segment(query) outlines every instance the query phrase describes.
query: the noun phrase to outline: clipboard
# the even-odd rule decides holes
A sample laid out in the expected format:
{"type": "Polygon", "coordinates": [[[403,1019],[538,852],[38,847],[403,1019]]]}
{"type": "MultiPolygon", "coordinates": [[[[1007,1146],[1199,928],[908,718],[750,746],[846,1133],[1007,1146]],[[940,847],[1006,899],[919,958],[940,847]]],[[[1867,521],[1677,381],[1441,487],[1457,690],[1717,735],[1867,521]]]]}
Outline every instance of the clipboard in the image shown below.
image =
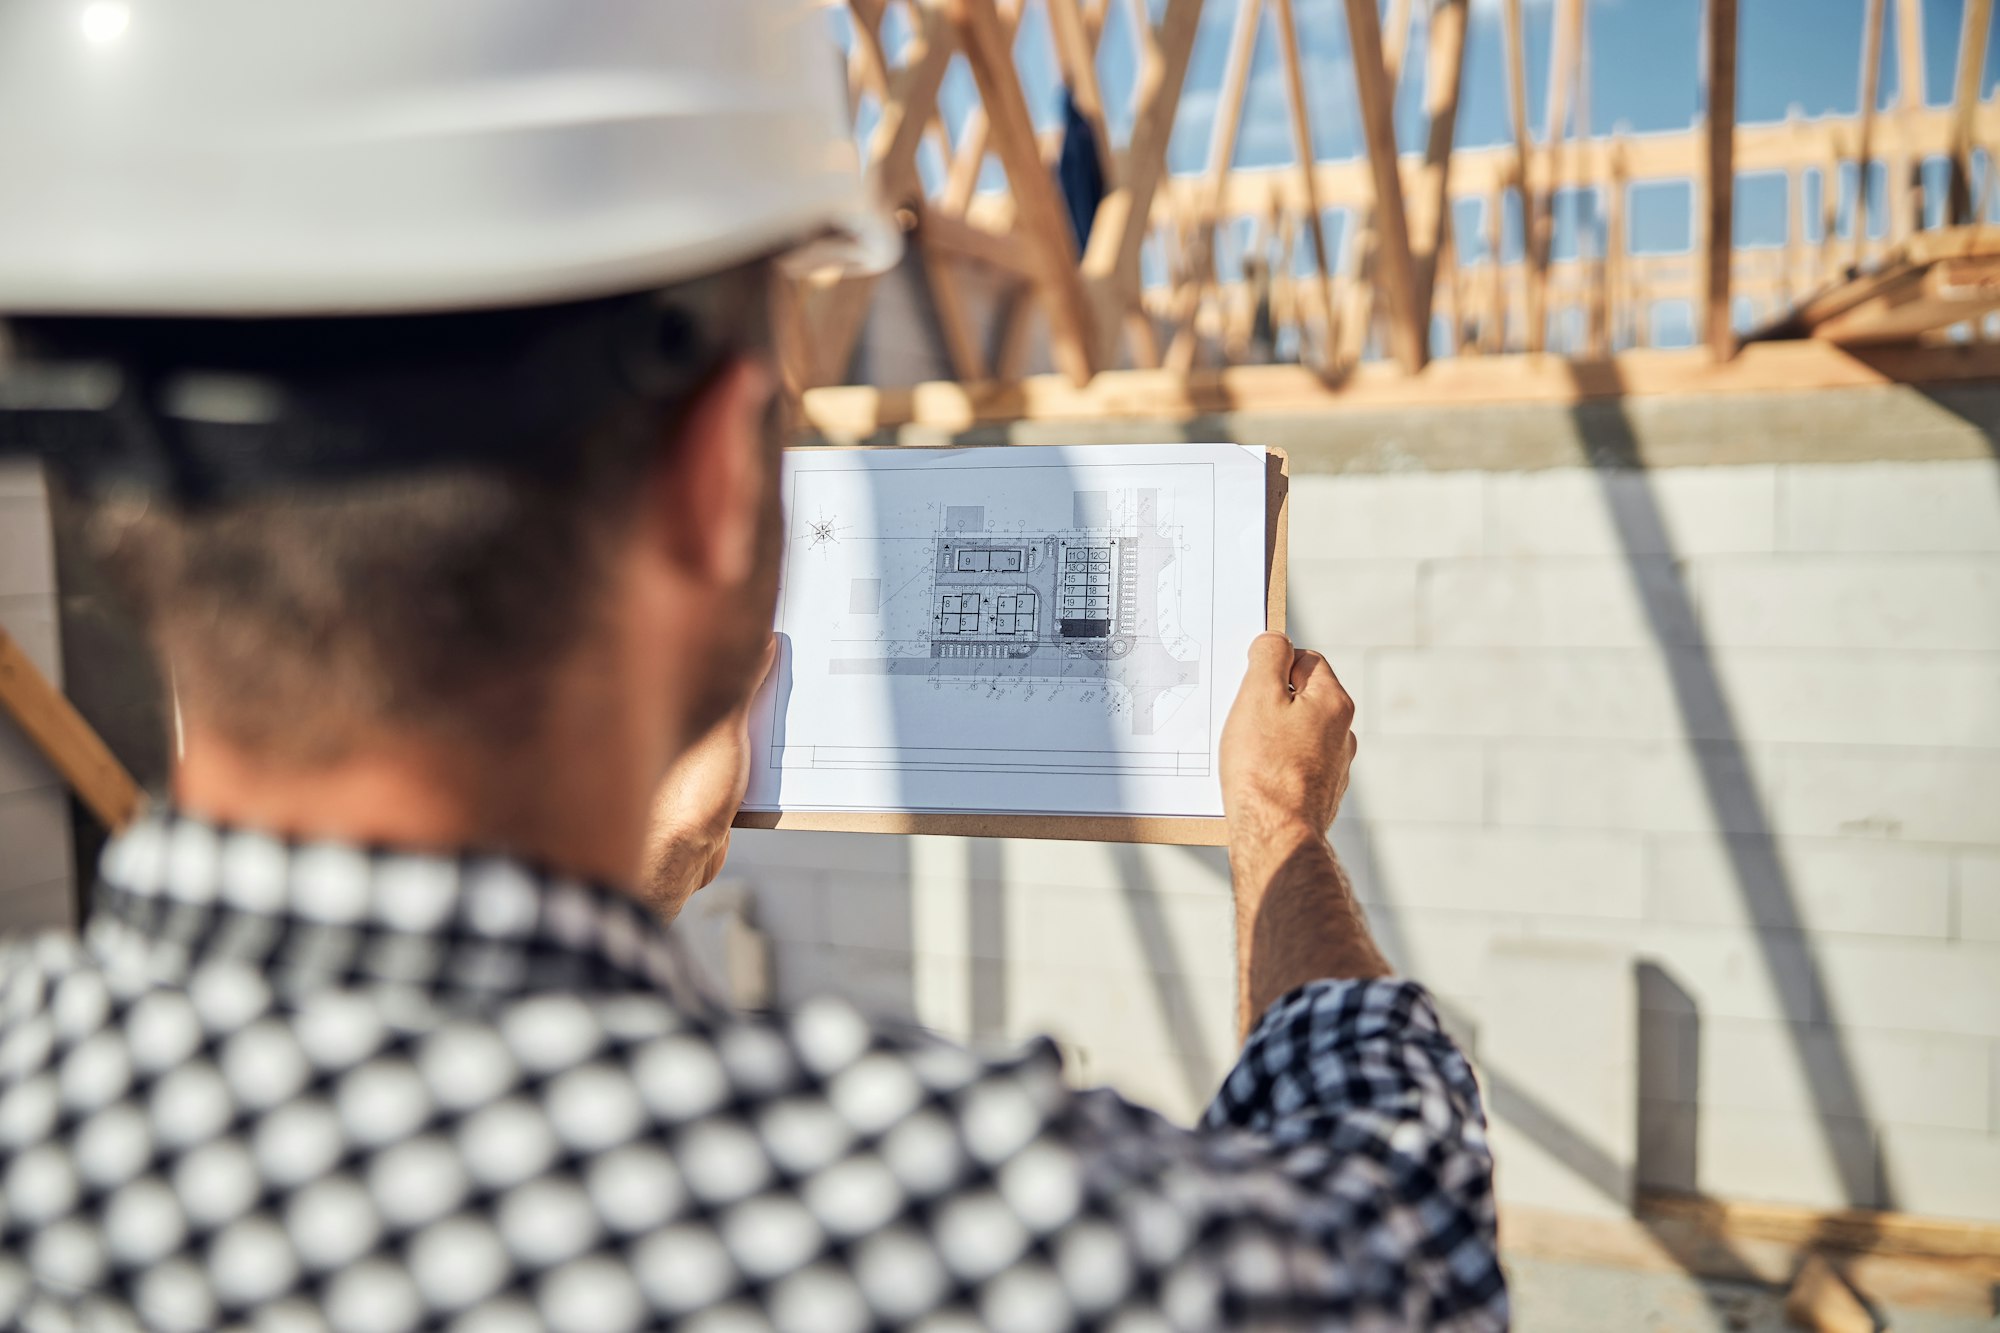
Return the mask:
{"type": "MultiPolygon", "coordinates": [[[[748,829],[1034,839],[1199,846],[1225,846],[1227,825],[1221,816],[1134,816],[1022,814],[1001,812],[924,812],[738,811],[731,827],[748,829]]],[[[1289,520],[1289,456],[1283,449],[1266,449],[1266,523],[1264,568],[1267,630],[1285,631],[1289,520]]]]}

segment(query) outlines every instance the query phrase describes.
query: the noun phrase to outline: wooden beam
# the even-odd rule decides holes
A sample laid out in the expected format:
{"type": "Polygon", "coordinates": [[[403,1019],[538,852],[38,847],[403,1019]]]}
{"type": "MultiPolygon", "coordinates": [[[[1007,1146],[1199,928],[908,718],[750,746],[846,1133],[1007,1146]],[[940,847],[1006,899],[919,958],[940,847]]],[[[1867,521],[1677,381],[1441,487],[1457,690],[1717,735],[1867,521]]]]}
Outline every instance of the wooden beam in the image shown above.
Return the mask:
{"type": "Polygon", "coordinates": [[[939,208],[928,207],[919,211],[918,227],[932,247],[954,258],[981,263],[1018,278],[1033,280],[1040,274],[1034,258],[1017,235],[997,233],[939,208]]]}
{"type": "Polygon", "coordinates": [[[1487,313],[1481,329],[1480,350],[1488,354],[1498,354],[1506,351],[1506,266],[1501,262],[1504,237],[1504,187],[1496,183],[1487,195],[1485,223],[1489,292],[1487,313]]]}
{"type": "Polygon", "coordinates": [[[124,827],[136,813],[143,799],[136,783],[84,718],[39,670],[4,629],[0,629],[0,702],[30,740],[106,829],[115,832],[124,827]]]}
{"type": "Polygon", "coordinates": [[[1506,45],[1508,101],[1514,137],[1515,162],[1512,181],[1518,189],[1522,220],[1523,246],[1528,266],[1525,312],[1525,348],[1531,354],[1543,350],[1546,322],[1545,273],[1536,260],[1538,249],[1534,239],[1539,233],[1535,191],[1530,182],[1530,170],[1534,163],[1533,143],[1527,108],[1525,32],[1521,0],[1504,0],[1503,14],[1506,45]]]}
{"type": "Polygon", "coordinates": [[[1897,277],[1869,298],[1817,324],[1815,337],[1848,346],[1907,342],[1922,334],[1981,317],[2000,308],[2000,255],[1947,260],[1897,277]]]}
{"type": "MultiPolygon", "coordinates": [[[[1055,357],[1063,372],[1076,384],[1086,383],[1098,367],[1097,342],[1090,305],[1077,269],[1075,242],[1070,219],[1043,164],[1025,98],[1014,67],[1004,24],[991,0],[945,0],[987,110],[992,136],[1008,175],[1024,236],[1036,260],[1039,286],[1049,315],[1055,357]]],[[[942,1],[927,0],[926,11],[942,1]]]]}
{"type": "Polygon", "coordinates": [[[1469,0],[1436,0],[1431,11],[1425,89],[1427,139],[1422,180],[1418,195],[1420,220],[1415,241],[1417,260],[1417,306],[1423,327],[1428,330],[1434,305],[1438,267],[1451,225],[1450,168],[1461,89],[1468,20],[1469,0]]]}
{"type": "Polygon", "coordinates": [[[1322,361],[1325,368],[1331,371],[1339,325],[1334,299],[1331,265],[1324,232],[1323,210],[1314,181],[1313,166],[1317,158],[1312,136],[1306,86],[1292,0],[1272,0],[1279,35],[1293,139],[1305,202],[1301,221],[1312,251],[1318,275],[1318,289],[1322,320],[1322,361]]]}
{"type": "Polygon", "coordinates": [[[1979,103],[1993,4],[1992,0],[1965,0],[1955,95],[1950,160],[1947,225],[1960,225],[1974,221],[1972,178],[1972,155],[1975,144],[1975,121],[1979,103]]]}
{"type": "Polygon", "coordinates": [[[1905,112],[1920,112],[1926,107],[1926,65],[1924,47],[1923,0],[1897,0],[1899,87],[1898,106],[1905,112]]]}
{"type": "Polygon", "coordinates": [[[1906,384],[1964,383],[2000,379],[2000,345],[1847,349],[1817,339],[1748,343],[1728,362],[1715,362],[1703,348],[1634,350],[1601,362],[1573,362],[1547,357],[1513,355],[1433,361],[1420,375],[1408,375],[1392,364],[1371,362],[1332,382],[1310,368],[1290,365],[1238,366],[1183,375],[1168,371],[1107,371],[1080,388],[1059,374],[973,385],[943,382],[896,388],[845,386],[812,390],[805,399],[812,427],[831,440],[865,439],[910,425],[948,432],[1007,422],[1182,421],[1228,413],[1294,414],[1538,403],[1563,405],[1624,398],[1802,392],[1906,384]]]}
{"type": "Polygon", "coordinates": [[[1735,350],[1731,311],[1731,268],[1733,252],[1733,193],[1735,177],[1734,140],[1736,112],[1738,10],[1736,0],[1705,0],[1704,19],[1705,90],[1704,128],[1706,143],[1704,170],[1703,297],[1704,340],[1713,357],[1726,360],[1735,350]]]}
{"type": "MultiPolygon", "coordinates": [[[[1852,119],[1824,119],[1819,121],[1738,126],[1734,150],[1738,174],[1818,166],[1837,149],[1842,158],[1852,158],[1852,119]]],[[[1629,180],[1687,182],[1701,174],[1706,153],[1706,135],[1699,130],[1631,135],[1627,141],[1629,180]]],[[[1950,151],[1953,111],[1945,107],[1918,114],[1878,118],[1875,128],[1875,159],[1944,155],[1950,151]]],[[[1275,201],[1284,209],[1302,208],[1300,177],[1294,165],[1241,168],[1230,173],[1221,210],[1229,214],[1260,214],[1275,201]]],[[[1536,153],[1529,166],[1531,182],[1538,190],[1589,186],[1602,177],[1610,148],[1609,139],[1573,140],[1559,157],[1536,153]]],[[[1460,195],[1482,195],[1497,182],[1512,186],[1517,147],[1507,144],[1488,147],[1457,147],[1452,162],[1453,189],[1460,195]]],[[[1372,169],[1363,157],[1319,163],[1315,171],[1317,192],[1328,207],[1362,205],[1373,195],[1372,169]]],[[[1200,178],[1178,178],[1163,186],[1159,208],[1189,207],[1204,188],[1200,178]]],[[[2000,100],[1980,103],[1975,120],[1975,140],[1980,143],[2000,142],[2000,100]]],[[[1398,166],[1411,181],[1422,168],[1419,154],[1403,155],[1398,166]]]]}
{"type": "Polygon", "coordinates": [[[948,256],[934,241],[931,234],[920,225],[915,234],[918,253],[925,275],[926,283],[954,377],[962,381],[980,381],[988,378],[985,359],[964,299],[959,279],[948,256]]]}
{"type": "Polygon", "coordinates": [[[1413,17],[1413,6],[1410,0],[1388,0],[1388,8],[1383,21],[1383,68],[1386,80],[1393,93],[1400,85],[1413,17]]]}
{"type": "MultiPolygon", "coordinates": [[[[1213,233],[1218,222],[1224,189],[1234,160],[1262,10],[1262,0],[1240,0],[1218,99],[1218,119],[1212,131],[1205,180],[1206,186],[1197,219],[1199,230],[1197,266],[1205,270],[1213,252],[1213,233]]],[[[1183,370],[1192,367],[1196,346],[1193,326],[1205,274],[1199,273],[1179,290],[1173,320],[1176,331],[1167,355],[1167,365],[1183,370]]]]}
{"type": "MultiPolygon", "coordinates": [[[[984,105],[980,102],[969,110],[949,166],[946,183],[940,199],[941,209],[954,214],[963,214],[972,201],[990,144],[990,128],[984,105]]],[[[1024,8],[1023,0],[1011,0],[1001,6],[1002,19],[1010,49],[1016,35],[1024,8]]]]}
{"type": "Polygon", "coordinates": [[[1857,1209],[1825,1210],[1775,1204],[1736,1202],[1656,1191],[1641,1191],[1637,1209],[1640,1218],[1685,1220],[1716,1234],[1843,1251],[1919,1258],[1972,1260],[2000,1269],[2000,1223],[1932,1217],[1903,1213],[1857,1209]]]}
{"type": "Polygon", "coordinates": [[[1059,65],[1072,98],[1092,135],[1107,192],[1116,187],[1117,166],[1108,129],[1096,67],[1096,48],[1078,0],[1045,0],[1059,65]]]}
{"type": "MultiPolygon", "coordinates": [[[[1138,107],[1120,184],[1101,201],[1082,260],[1096,322],[1095,360],[1109,364],[1124,314],[1137,300],[1140,292],[1140,252],[1151,220],[1156,190],[1166,174],[1166,155],[1199,24],[1202,0],[1169,0],[1157,34],[1148,21],[1141,24],[1150,39],[1144,46],[1138,86],[1138,107]]],[[[1142,0],[1137,9],[1142,17],[1148,11],[1142,0]]]]}
{"type": "MultiPolygon", "coordinates": [[[[1416,280],[1395,141],[1393,94],[1387,84],[1382,59],[1379,19],[1374,0],[1346,0],[1350,46],[1367,152],[1375,184],[1374,216],[1377,239],[1376,284],[1387,305],[1391,352],[1407,372],[1419,371],[1428,359],[1427,341],[1417,303],[1416,280]]],[[[1291,24],[1290,0],[1277,0],[1282,23],[1291,24]]]]}
{"type": "Polygon", "coordinates": [[[903,64],[889,75],[889,91],[869,145],[869,167],[883,199],[893,205],[922,199],[922,184],[914,161],[917,147],[936,107],[938,93],[954,48],[952,31],[933,2],[917,6],[918,23],[903,64]]]}
{"type": "Polygon", "coordinates": [[[1872,142],[1879,91],[1882,37],[1884,20],[1884,0],[1866,0],[1859,84],[1857,174],[1857,200],[1854,214],[1853,263],[1858,266],[1864,258],[1868,230],[1869,176],[1872,159],[1872,142]]]}

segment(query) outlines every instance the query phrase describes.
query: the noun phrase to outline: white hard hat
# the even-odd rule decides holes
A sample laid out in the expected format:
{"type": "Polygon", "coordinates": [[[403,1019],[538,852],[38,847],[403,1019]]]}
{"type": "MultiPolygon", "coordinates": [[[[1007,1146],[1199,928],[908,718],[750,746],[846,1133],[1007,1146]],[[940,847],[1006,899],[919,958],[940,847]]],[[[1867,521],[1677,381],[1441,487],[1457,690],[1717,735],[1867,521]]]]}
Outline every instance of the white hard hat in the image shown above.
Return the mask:
{"type": "Polygon", "coordinates": [[[653,288],[813,240],[844,239],[849,263],[878,269],[894,259],[897,233],[864,183],[846,129],[838,56],[821,6],[808,0],[0,0],[0,313],[277,316],[413,312],[534,304],[653,288]]]}

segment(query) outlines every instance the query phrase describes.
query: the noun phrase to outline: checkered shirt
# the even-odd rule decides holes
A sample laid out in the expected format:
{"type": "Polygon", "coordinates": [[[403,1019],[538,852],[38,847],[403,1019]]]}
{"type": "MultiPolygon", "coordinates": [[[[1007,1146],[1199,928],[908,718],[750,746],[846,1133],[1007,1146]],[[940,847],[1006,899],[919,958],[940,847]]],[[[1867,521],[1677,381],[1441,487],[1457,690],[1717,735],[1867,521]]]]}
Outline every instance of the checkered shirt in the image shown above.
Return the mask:
{"type": "Polygon", "coordinates": [[[825,999],[779,1014],[735,1014],[705,997],[665,932],[632,899],[495,856],[429,857],[275,838],[158,813],[110,846],[87,931],[10,942],[0,957],[0,1327],[40,1330],[619,1330],[1174,1329],[1306,1327],[1500,1329],[1507,1321],[1482,1116],[1473,1076],[1417,985],[1319,982],[1290,993],[1267,1013],[1198,1130],[1181,1129],[1106,1092],[1072,1092],[1048,1041],[993,1060],[825,999]]]}

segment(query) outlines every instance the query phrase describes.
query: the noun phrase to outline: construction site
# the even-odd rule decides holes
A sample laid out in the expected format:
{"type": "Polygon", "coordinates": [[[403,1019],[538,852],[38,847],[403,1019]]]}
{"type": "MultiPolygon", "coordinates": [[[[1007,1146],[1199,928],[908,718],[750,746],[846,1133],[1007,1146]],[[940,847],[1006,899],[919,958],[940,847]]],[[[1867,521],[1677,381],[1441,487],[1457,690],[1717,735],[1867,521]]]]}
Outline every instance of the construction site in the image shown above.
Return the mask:
{"type": "MultiPolygon", "coordinates": [[[[1990,1330],[2000,1318],[2000,109],[1993,0],[844,0],[823,6],[828,57],[844,68],[859,160],[906,234],[901,264],[879,277],[801,275],[784,285],[776,332],[790,411],[812,447],[1230,442],[1284,450],[1290,468],[1287,632],[1325,654],[1356,701],[1359,760],[1331,838],[1386,954],[1433,993],[1484,1089],[1515,1326],[1520,1330],[1990,1330]]],[[[1052,1035],[1069,1074],[1192,1123],[1236,1058],[1230,865],[1219,847],[738,829],[721,881],[694,898],[681,929],[740,1003],[754,1007],[832,993],[989,1050],[1052,1035]]],[[[26,464],[8,464],[0,496],[0,927],[75,923],[102,843],[163,780],[176,743],[171,688],[86,560],[76,508],[26,464]]],[[[1031,552],[1050,600],[1062,553],[1053,535],[1031,552]]],[[[948,579],[981,566],[939,538],[948,579]]]]}

